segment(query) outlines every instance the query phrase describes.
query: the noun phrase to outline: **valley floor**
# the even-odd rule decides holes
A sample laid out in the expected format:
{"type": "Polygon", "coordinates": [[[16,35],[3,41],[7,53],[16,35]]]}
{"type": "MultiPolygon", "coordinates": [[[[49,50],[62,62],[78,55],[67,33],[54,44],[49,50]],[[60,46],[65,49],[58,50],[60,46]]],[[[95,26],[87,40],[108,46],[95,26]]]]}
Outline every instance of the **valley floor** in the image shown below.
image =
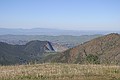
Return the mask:
{"type": "Polygon", "coordinates": [[[112,66],[98,65],[88,65],[72,64],[62,64],[58,63],[60,64],[54,63],[44,63],[46,64],[41,64],[27,65],[23,65],[7,66],[0,66],[0,80],[120,80],[120,66],[116,66],[110,65],[112,66]]]}

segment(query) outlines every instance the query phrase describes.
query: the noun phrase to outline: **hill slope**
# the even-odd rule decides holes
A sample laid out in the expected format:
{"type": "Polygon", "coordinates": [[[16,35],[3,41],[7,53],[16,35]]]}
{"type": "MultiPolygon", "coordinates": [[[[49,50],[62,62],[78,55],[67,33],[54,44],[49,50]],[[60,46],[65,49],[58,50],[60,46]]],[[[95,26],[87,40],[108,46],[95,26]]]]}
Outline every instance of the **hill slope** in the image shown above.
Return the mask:
{"type": "Polygon", "coordinates": [[[49,52],[54,52],[54,50],[50,42],[46,41],[36,41],[38,40],[29,42],[25,45],[13,45],[1,42],[0,43],[0,64],[4,65],[7,64],[5,65],[10,64],[21,64],[26,63],[30,61],[32,61],[39,60],[44,53],[49,52]]]}
{"type": "Polygon", "coordinates": [[[80,64],[84,63],[82,64],[86,63],[99,64],[116,64],[120,65],[120,34],[112,33],[113,34],[109,34],[105,36],[94,39],[90,41],[86,42],[85,43],[75,47],[67,50],[65,52],[58,54],[53,55],[55,56],[48,56],[45,60],[53,62],[71,63],[82,63],[80,64]]]}

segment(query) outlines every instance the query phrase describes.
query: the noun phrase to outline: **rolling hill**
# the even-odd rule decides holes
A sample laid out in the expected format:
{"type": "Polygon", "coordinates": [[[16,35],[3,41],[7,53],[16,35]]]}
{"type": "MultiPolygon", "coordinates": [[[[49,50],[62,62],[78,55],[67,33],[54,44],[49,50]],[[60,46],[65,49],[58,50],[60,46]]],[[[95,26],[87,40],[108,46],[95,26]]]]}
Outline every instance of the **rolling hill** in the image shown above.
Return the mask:
{"type": "MultiPolygon", "coordinates": [[[[112,33],[107,35],[93,39],[77,46],[64,51],[65,52],[61,52],[56,54],[53,53],[57,53],[55,51],[55,49],[59,49],[60,47],[53,48],[56,46],[53,47],[53,43],[51,43],[47,41],[37,41],[39,40],[31,41],[29,42],[24,45],[12,45],[7,43],[1,42],[0,43],[0,63],[1,65],[16,64],[25,64],[29,62],[33,62],[35,61],[39,63],[48,62],[67,63],[71,63],[88,64],[115,64],[120,65],[120,34],[114,33],[112,33]],[[52,52],[53,54],[51,54],[52,52]]],[[[64,48],[62,47],[61,47],[62,49],[64,48]]],[[[56,45],[58,46],[57,43],[56,45]]]]}
{"type": "Polygon", "coordinates": [[[23,64],[27,63],[31,61],[40,60],[43,55],[48,53],[50,52],[54,52],[54,50],[50,42],[46,41],[41,41],[35,40],[37,41],[31,41],[24,45],[13,45],[1,42],[0,43],[0,63],[1,65],[16,64],[23,64]]]}
{"type": "Polygon", "coordinates": [[[113,33],[97,38],[94,39],[84,43],[73,48],[69,49],[62,53],[56,54],[51,56],[51,55],[46,57],[44,60],[44,61],[51,62],[69,63],[73,63],[88,64],[115,64],[120,65],[120,34],[114,33],[113,33]]]}

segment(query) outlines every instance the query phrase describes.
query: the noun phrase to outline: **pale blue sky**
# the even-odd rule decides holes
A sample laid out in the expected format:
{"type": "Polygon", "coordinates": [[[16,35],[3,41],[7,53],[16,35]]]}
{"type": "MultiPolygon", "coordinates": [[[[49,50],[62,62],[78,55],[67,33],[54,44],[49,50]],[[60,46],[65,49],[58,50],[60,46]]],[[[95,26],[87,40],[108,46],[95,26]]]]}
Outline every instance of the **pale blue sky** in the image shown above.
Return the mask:
{"type": "Polygon", "coordinates": [[[120,0],[0,0],[0,28],[53,28],[60,29],[77,30],[120,30],[120,0]]]}

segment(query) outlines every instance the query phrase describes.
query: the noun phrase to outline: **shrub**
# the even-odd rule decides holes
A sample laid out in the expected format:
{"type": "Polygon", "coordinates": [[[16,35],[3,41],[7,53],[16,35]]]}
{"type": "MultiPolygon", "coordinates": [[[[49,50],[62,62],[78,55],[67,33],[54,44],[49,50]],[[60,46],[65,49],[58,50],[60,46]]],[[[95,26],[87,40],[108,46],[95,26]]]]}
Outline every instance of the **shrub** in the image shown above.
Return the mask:
{"type": "Polygon", "coordinates": [[[98,56],[91,54],[90,54],[86,56],[86,59],[88,63],[95,64],[99,64],[100,62],[98,56]]]}

